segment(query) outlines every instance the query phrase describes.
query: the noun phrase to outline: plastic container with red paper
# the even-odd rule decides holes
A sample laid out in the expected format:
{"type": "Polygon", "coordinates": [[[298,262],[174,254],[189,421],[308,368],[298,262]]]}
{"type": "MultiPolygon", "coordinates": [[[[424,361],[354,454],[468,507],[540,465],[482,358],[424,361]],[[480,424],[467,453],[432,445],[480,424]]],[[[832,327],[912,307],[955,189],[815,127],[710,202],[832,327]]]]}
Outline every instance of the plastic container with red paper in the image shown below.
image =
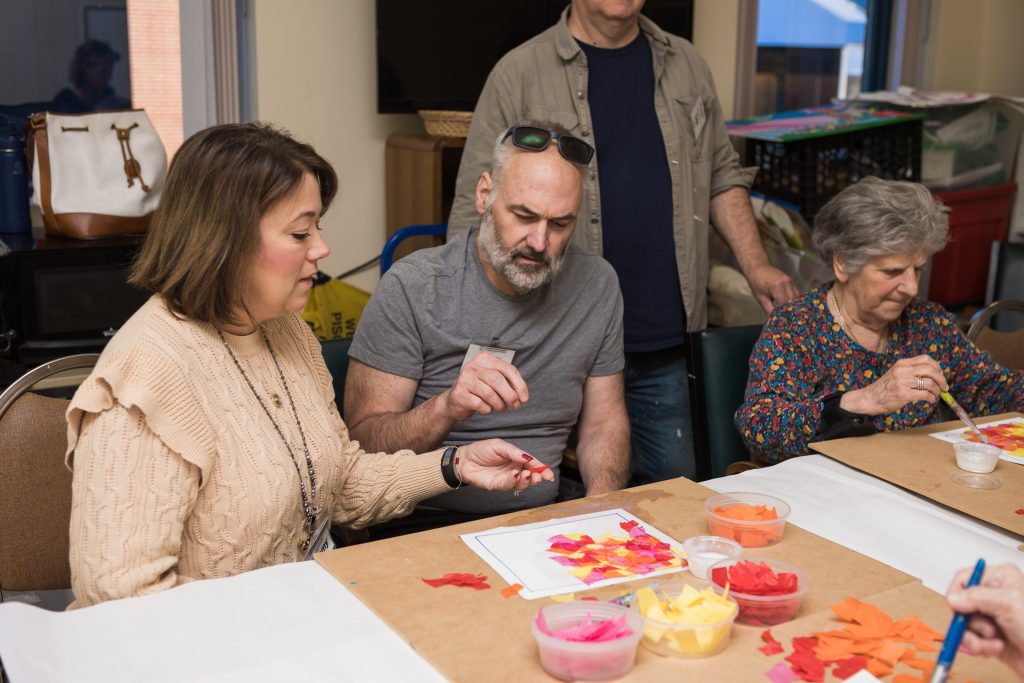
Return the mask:
{"type": "Polygon", "coordinates": [[[786,521],[790,513],[790,506],[779,498],[757,493],[736,492],[718,494],[707,498],[704,504],[710,534],[735,541],[744,547],[764,547],[777,544],[782,540],[786,521]]]}
{"type": "Polygon", "coordinates": [[[780,560],[763,558],[726,559],[715,565],[710,572],[711,583],[717,592],[723,593],[727,584],[729,588],[728,595],[736,601],[739,607],[737,622],[757,626],[770,626],[793,620],[799,612],[802,599],[809,586],[808,576],[796,567],[780,560]]]}
{"type": "Polygon", "coordinates": [[[579,601],[543,606],[532,624],[532,631],[538,645],[542,665],[546,672],[558,679],[591,681],[618,678],[628,673],[634,666],[638,644],[643,632],[643,622],[639,612],[623,606],[599,601],[579,601]]]}

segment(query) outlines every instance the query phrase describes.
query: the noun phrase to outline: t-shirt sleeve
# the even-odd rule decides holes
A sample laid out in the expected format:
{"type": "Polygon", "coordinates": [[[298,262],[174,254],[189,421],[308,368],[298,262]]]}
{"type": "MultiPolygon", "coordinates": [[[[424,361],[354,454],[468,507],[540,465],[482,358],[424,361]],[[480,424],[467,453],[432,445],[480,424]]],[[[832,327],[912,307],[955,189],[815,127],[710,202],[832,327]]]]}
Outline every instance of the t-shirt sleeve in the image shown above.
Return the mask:
{"type": "Polygon", "coordinates": [[[602,301],[608,302],[604,309],[606,313],[606,323],[602,343],[594,363],[589,374],[593,376],[602,376],[614,374],[623,371],[624,365],[623,301],[617,278],[610,265],[602,262],[608,268],[602,268],[601,276],[603,285],[600,289],[602,301]]]}
{"type": "Polygon", "coordinates": [[[425,304],[422,299],[414,301],[412,284],[407,285],[408,276],[415,271],[403,264],[396,264],[382,279],[363,312],[348,355],[378,370],[412,379],[421,379],[423,372],[423,344],[416,315],[425,304]]]}

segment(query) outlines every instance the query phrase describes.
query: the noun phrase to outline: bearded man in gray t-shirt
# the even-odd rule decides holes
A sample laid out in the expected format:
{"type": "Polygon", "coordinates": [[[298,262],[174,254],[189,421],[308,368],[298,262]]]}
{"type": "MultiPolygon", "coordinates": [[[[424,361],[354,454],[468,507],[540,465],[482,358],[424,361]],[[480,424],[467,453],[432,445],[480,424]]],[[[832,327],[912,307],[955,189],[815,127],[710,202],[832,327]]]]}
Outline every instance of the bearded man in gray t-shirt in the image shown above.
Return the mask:
{"type": "Polygon", "coordinates": [[[477,189],[477,209],[482,215],[480,227],[457,236],[442,247],[417,251],[396,263],[383,278],[362,315],[351,350],[345,395],[345,418],[352,437],[367,451],[391,451],[406,448],[419,452],[500,435],[555,471],[555,481],[532,486],[520,495],[464,487],[425,501],[411,518],[429,519],[416,529],[553,502],[557,494],[558,471],[569,434],[578,420],[577,460],[588,496],[623,488],[629,477],[629,423],[624,401],[622,301],[615,272],[604,259],[570,244],[582,191],[582,171],[593,150],[581,140],[544,129],[512,127],[496,144],[492,169],[481,176],[477,189]]]}

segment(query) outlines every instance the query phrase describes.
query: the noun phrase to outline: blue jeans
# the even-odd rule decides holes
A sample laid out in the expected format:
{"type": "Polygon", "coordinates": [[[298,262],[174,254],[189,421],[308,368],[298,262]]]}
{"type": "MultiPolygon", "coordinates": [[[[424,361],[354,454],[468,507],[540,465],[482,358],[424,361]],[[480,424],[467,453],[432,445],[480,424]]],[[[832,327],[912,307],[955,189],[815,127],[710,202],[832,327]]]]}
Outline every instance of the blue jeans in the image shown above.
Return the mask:
{"type": "Polygon", "coordinates": [[[626,353],[624,377],[627,409],[631,425],[632,455],[630,485],[638,485],[682,476],[694,480],[696,476],[696,467],[691,419],[686,358],[683,345],[668,349],[650,352],[626,353]]]}

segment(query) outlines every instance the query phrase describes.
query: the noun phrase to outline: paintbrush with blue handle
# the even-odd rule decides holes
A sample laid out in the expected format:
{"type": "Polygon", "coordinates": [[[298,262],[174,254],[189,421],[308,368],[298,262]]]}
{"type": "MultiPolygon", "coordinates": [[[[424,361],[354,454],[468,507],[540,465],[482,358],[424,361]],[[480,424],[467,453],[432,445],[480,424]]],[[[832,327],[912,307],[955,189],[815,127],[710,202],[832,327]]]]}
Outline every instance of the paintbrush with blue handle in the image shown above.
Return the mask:
{"type": "MultiPolygon", "coordinates": [[[[946,683],[953,661],[962,639],[969,616],[962,613],[956,613],[951,623],[931,677],[928,683],[946,683]]],[[[966,586],[968,588],[976,586],[980,583],[985,566],[985,559],[979,559],[966,586]]]]}

